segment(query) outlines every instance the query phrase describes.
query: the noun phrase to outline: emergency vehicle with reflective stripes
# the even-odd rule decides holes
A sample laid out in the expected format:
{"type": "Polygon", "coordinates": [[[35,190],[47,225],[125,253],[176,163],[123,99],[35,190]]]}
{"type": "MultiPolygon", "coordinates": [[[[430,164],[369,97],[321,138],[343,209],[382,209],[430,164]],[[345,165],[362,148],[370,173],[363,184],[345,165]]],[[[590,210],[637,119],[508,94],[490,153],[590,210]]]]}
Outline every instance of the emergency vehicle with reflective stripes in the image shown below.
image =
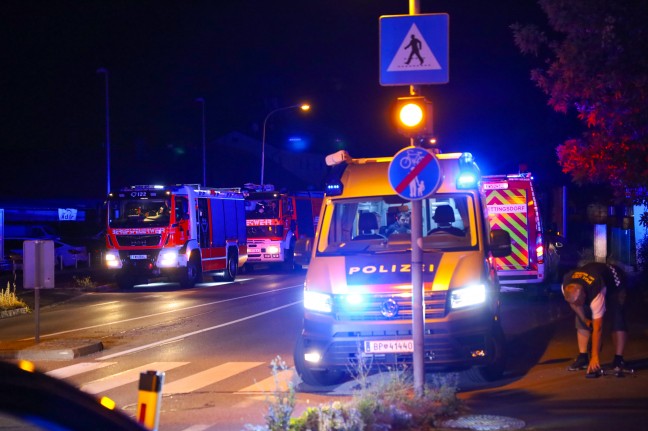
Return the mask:
{"type": "Polygon", "coordinates": [[[495,263],[501,284],[534,290],[551,279],[557,270],[557,256],[554,251],[545,247],[541,215],[531,173],[521,173],[505,175],[488,175],[482,177],[481,188],[485,195],[491,229],[502,229],[508,231],[511,237],[511,255],[495,259],[495,263]]]}
{"type": "Polygon", "coordinates": [[[210,188],[197,185],[137,185],[124,188],[110,194],[107,201],[107,223],[105,263],[108,269],[114,271],[118,284],[123,288],[129,288],[136,284],[148,282],[151,278],[166,277],[184,287],[191,287],[202,280],[203,273],[209,273],[217,279],[230,281],[235,279],[239,269],[247,260],[244,196],[239,188],[210,188]]]}
{"type": "Polygon", "coordinates": [[[298,240],[312,240],[318,221],[320,209],[324,198],[324,192],[318,191],[279,192],[274,190],[274,186],[270,185],[258,186],[247,183],[244,188],[246,195],[245,203],[248,253],[247,267],[251,267],[256,264],[265,264],[282,265],[287,269],[292,269],[297,265],[301,266],[301,261],[295,261],[295,246],[298,240]]]}
{"type": "MultiPolygon", "coordinates": [[[[326,157],[331,173],[305,279],[303,329],[294,349],[294,365],[304,383],[319,386],[342,382],[359,364],[375,369],[413,365],[412,302],[412,234],[386,228],[397,220],[395,216],[411,209],[411,202],[396,193],[387,178],[391,157],[353,159],[344,151],[326,157]]],[[[422,236],[417,242],[423,253],[421,265],[425,321],[423,346],[424,365],[427,370],[455,370],[468,369],[473,378],[498,378],[504,370],[504,337],[500,320],[500,284],[491,258],[505,256],[510,250],[510,236],[505,230],[490,231],[483,196],[478,187],[479,171],[469,153],[434,154],[439,161],[441,184],[437,191],[422,200],[422,236]]]]}

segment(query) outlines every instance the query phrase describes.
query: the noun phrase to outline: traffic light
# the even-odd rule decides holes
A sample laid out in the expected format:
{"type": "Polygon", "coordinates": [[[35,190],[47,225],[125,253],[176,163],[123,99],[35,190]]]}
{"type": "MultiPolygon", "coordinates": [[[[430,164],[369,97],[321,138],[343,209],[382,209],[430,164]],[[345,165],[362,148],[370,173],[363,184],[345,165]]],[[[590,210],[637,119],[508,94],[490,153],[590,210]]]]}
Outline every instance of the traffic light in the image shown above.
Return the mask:
{"type": "Polygon", "coordinates": [[[399,133],[411,138],[425,138],[430,137],[433,133],[433,111],[431,102],[422,96],[410,96],[408,97],[399,97],[396,103],[394,113],[394,119],[399,133]]]}

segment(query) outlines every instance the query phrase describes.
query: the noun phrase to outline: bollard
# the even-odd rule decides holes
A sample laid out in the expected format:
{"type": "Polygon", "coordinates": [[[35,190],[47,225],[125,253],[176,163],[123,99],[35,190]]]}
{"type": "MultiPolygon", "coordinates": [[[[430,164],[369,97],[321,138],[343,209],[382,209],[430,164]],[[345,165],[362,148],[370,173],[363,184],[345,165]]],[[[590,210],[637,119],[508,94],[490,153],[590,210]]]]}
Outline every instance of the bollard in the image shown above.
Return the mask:
{"type": "Polygon", "coordinates": [[[159,416],[161,405],[161,400],[162,388],[164,380],[164,372],[149,371],[140,374],[137,413],[137,421],[152,430],[157,431],[158,429],[159,416]]]}

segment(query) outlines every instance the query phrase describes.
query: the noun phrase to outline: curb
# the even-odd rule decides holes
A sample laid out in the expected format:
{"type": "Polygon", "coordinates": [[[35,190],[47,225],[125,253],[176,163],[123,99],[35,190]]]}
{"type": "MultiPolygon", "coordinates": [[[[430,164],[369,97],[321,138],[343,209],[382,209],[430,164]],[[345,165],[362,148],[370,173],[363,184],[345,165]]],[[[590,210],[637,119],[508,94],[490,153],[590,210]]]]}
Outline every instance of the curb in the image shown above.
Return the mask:
{"type": "Polygon", "coordinates": [[[100,341],[86,340],[48,340],[26,348],[12,352],[7,353],[14,359],[33,361],[44,360],[68,360],[98,352],[103,350],[103,345],[100,341]]]}
{"type": "Polygon", "coordinates": [[[21,308],[12,309],[8,310],[4,310],[0,311],[0,319],[12,317],[17,315],[29,313],[30,311],[29,307],[23,307],[21,308]]]}

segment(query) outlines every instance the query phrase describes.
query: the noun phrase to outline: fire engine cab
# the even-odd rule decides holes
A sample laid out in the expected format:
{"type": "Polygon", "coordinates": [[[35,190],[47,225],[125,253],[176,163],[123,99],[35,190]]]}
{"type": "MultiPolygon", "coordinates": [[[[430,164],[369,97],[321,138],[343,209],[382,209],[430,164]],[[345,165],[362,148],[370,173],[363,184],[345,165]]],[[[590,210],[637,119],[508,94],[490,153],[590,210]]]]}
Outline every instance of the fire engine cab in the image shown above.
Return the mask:
{"type": "Polygon", "coordinates": [[[272,264],[283,265],[287,270],[295,267],[295,245],[298,240],[313,239],[324,195],[324,193],[316,191],[282,192],[275,191],[272,185],[257,186],[250,184],[245,184],[246,196],[245,202],[248,254],[247,267],[257,264],[272,264]]]}
{"type": "Polygon", "coordinates": [[[121,288],[128,288],[152,278],[164,276],[180,283],[182,287],[191,287],[202,280],[203,273],[212,273],[217,279],[234,280],[240,267],[245,264],[247,257],[244,202],[244,197],[240,189],[208,188],[197,185],[138,185],[124,188],[109,195],[107,202],[106,267],[115,272],[116,279],[121,288]]]}

